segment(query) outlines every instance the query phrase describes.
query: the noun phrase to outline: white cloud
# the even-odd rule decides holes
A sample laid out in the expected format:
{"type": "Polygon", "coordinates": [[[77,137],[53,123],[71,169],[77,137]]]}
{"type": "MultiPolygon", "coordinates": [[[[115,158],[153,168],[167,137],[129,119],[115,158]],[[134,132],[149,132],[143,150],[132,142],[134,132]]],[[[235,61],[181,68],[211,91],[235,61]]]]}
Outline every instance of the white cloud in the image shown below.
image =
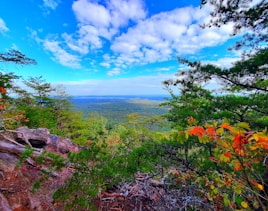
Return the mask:
{"type": "Polygon", "coordinates": [[[43,5],[48,8],[54,10],[55,10],[59,3],[59,0],[43,0],[43,5]]]}
{"type": "Polygon", "coordinates": [[[69,35],[65,34],[64,36],[67,40],[72,49],[77,51],[81,53],[87,53],[89,47],[90,49],[101,48],[103,45],[102,39],[112,40],[110,39],[119,32],[119,28],[127,25],[131,21],[136,22],[146,17],[146,13],[141,0],[110,0],[106,1],[105,5],[99,4],[98,2],[91,0],[78,0],[73,3],[72,8],[76,17],[78,21],[78,25],[79,29],[76,33],[69,35]]]}
{"type": "Polygon", "coordinates": [[[112,76],[120,74],[120,69],[118,68],[113,68],[113,69],[107,72],[108,77],[109,76],[112,76]]]}
{"type": "Polygon", "coordinates": [[[148,76],[143,76],[128,78],[113,79],[105,80],[87,80],[81,81],[61,82],[57,82],[57,84],[62,84],[66,89],[69,94],[73,96],[80,96],[101,95],[137,95],[142,94],[146,95],[155,94],[167,94],[169,93],[165,90],[163,84],[162,86],[162,81],[172,78],[174,78],[174,75],[164,74],[158,74],[160,75],[148,76]]]}
{"type": "Polygon", "coordinates": [[[3,33],[9,31],[9,30],[5,23],[3,19],[0,18],[0,33],[3,33]]]}
{"type": "Polygon", "coordinates": [[[85,24],[91,24],[94,26],[106,27],[109,25],[111,17],[110,16],[109,12],[103,5],[99,5],[98,3],[87,1],[89,0],[78,0],[73,3],[72,7],[78,21],[85,24]]]}
{"type": "Polygon", "coordinates": [[[92,0],[77,0],[72,3],[72,8],[77,21],[77,30],[72,33],[62,33],[59,39],[54,41],[47,39],[43,42],[46,49],[53,53],[54,60],[65,66],[76,68],[80,68],[83,57],[88,58],[92,55],[97,57],[97,61],[98,65],[108,68],[107,73],[108,76],[113,76],[121,74],[125,68],[129,67],[136,64],[141,65],[165,61],[189,54],[195,55],[200,50],[207,47],[213,47],[223,43],[227,40],[232,32],[232,24],[226,25],[220,28],[211,28],[201,29],[199,25],[205,22],[209,19],[210,8],[206,7],[200,8],[189,7],[179,8],[166,12],[162,12],[146,18],[146,9],[142,0],[108,0],[104,1],[92,0]]]}
{"type": "Polygon", "coordinates": [[[59,42],[51,40],[45,40],[43,44],[45,49],[53,54],[53,59],[57,61],[56,62],[60,63],[61,65],[73,68],[80,68],[80,64],[79,63],[80,61],[78,57],[67,52],[62,48],[60,47],[59,42]]]}
{"type": "Polygon", "coordinates": [[[110,63],[106,62],[101,62],[100,65],[104,67],[109,68],[110,67],[110,63]]]}
{"type": "Polygon", "coordinates": [[[169,66],[167,67],[162,67],[156,68],[156,71],[162,72],[166,72],[170,71],[176,67],[172,66],[169,66]]]}
{"type": "Polygon", "coordinates": [[[110,28],[108,27],[118,28],[126,25],[131,20],[135,22],[141,19],[145,18],[146,13],[143,7],[143,4],[141,0],[109,0],[105,2],[105,5],[100,4],[93,0],[78,0],[74,2],[72,7],[77,19],[80,23],[92,25],[96,27],[103,27],[110,28]]]}
{"type": "Polygon", "coordinates": [[[168,12],[163,12],[155,15],[145,20],[139,22],[136,26],[129,28],[127,32],[115,38],[115,40],[111,46],[111,50],[119,55],[120,60],[120,64],[143,63],[143,64],[169,60],[179,54],[180,55],[193,54],[205,47],[215,46],[222,43],[228,39],[231,32],[232,32],[232,28],[231,24],[220,28],[201,29],[198,25],[205,21],[209,15],[209,10],[205,8],[202,9],[190,7],[176,9],[168,12]],[[132,58],[131,62],[129,59],[130,55],[132,58]]]}
{"type": "Polygon", "coordinates": [[[232,67],[234,63],[240,60],[240,57],[224,57],[226,58],[221,58],[216,61],[206,60],[207,61],[202,61],[203,64],[211,64],[217,66],[221,68],[228,68],[232,67]]]}
{"type": "Polygon", "coordinates": [[[78,52],[82,54],[87,54],[89,51],[89,46],[91,50],[92,49],[97,49],[102,47],[102,42],[99,37],[99,33],[97,29],[93,26],[87,25],[83,25],[85,26],[81,26],[79,30],[76,34],[72,35],[68,35],[67,33],[63,33],[62,36],[69,48],[74,51],[78,52]]]}
{"type": "Polygon", "coordinates": [[[144,18],[145,18],[146,14],[143,4],[141,0],[110,0],[109,4],[108,2],[108,7],[110,12],[111,18],[111,24],[116,28],[120,27],[121,26],[127,25],[128,21],[131,20],[135,22],[136,22],[144,18]]]}

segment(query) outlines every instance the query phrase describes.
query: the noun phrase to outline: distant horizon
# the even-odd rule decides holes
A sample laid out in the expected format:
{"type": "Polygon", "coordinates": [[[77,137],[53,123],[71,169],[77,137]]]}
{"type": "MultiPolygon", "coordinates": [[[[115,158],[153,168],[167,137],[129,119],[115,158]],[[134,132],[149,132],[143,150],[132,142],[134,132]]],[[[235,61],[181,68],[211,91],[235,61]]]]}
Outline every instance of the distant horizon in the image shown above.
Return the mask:
{"type": "Polygon", "coordinates": [[[152,100],[161,101],[165,99],[170,97],[170,95],[158,95],[155,94],[151,95],[93,95],[85,96],[87,95],[81,96],[70,96],[70,100],[72,101],[81,100],[129,100],[133,99],[148,100],[152,100]]]}
{"type": "Polygon", "coordinates": [[[116,96],[121,97],[137,97],[142,96],[140,97],[153,96],[171,96],[168,94],[97,94],[99,95],[94,94],[92,95],[70,95],[73,97],[118,97],[116,96]]]}

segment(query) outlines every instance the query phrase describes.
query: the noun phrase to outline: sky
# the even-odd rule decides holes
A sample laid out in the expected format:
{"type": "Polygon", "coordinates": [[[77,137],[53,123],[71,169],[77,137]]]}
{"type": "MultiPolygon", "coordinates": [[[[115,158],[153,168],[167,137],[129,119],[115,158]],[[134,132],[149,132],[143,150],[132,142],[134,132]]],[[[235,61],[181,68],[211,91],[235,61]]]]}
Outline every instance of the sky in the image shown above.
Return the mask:
{"type": "MultiPolygon", "coordinates": [[[[11,49],[18,49],[27,56],[36,60],[38,65],[16,66],[4,63],[0,63],[0,71],[7,72],[12,72],[26,79],[30,77],[42,77],[54,86],[63,85],[68,93],[72,96],[111,95],[157,95],[168,94],[161,82],[175,77],[175,73],[184,67],[176,61],[178,56],[192,60],[199,60],[205,63],[211,63],[224,68],[229,66],[239,58],[238,53],[228,51],[227,48],[233,45],[235,39],[231,37],[233,25],[229,24],[219,28],[200,28],[200,24],[207,22],[210,18],[209,13],[211,9],[207,6],[200,9],[200,0],[19,0],[0,0],[0,52],[5,52],[11,49]]],[[[210,86],[217,86],[216,82],[210,86]]]]}

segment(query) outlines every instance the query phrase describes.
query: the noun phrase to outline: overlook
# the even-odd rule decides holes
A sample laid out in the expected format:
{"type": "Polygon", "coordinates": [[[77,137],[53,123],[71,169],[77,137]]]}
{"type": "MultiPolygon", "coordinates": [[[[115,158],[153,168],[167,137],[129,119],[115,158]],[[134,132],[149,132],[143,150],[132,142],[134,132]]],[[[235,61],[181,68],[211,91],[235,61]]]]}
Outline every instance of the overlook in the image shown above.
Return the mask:
{"type": "Polygon", "coordinates": [[[209,0],[193,1],[115,0],[100,1],[90,0],[75,0],[71,1],[45,0],[37,2],[29,0],[15,2],[3,0],[0,4],[0,199],[0,211],[41,210],[57,211],[70,210],[114,210],[129,211],[204,210],[211,211],[246,210],[266,211],[268,206],[268,166],[267,162],[268,144],[268,57],[267,44],[268,2],[263,0],[229,1],[209,0]]]}

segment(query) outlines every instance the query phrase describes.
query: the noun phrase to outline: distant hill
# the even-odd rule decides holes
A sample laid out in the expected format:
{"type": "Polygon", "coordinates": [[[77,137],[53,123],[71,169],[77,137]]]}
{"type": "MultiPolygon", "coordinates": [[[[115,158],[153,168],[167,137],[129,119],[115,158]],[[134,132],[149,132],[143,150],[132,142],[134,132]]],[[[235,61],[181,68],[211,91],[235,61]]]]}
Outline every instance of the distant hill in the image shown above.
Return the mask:
{"type": "Polygon", "coordinates": [[[96,112],[105,117],[111,121],[118,123],[123,122],[127,114],[134,113],[139,113],[140,115],[149,116],[149,117],[163,114],[167,113],[167,108],[159,107],[159,104],[164,101],[167,96],[87,96],[79,97],[73,97],[70,102],[73,104],[76,111],[82,111],[86,115],[93,112],[96,112]]]}

